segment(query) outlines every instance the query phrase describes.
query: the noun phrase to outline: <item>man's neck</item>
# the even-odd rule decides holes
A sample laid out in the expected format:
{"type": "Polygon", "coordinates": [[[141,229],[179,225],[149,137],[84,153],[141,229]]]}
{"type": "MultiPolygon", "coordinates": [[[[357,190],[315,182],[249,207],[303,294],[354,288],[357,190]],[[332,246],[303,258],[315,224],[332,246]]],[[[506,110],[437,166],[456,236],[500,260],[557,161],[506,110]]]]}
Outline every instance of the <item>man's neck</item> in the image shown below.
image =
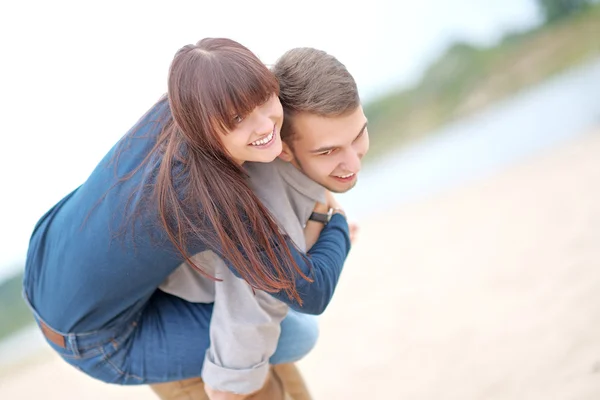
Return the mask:
{"type": "Polygon", "coordinates": [[[324,202],[325,196],[325,188],[307,176],[299,164],[294,161],[289,162],[279,159],[275,160],[279,165],[277,166],[281,175],[287,184],[303,195],[315,201],[324,202]]]}

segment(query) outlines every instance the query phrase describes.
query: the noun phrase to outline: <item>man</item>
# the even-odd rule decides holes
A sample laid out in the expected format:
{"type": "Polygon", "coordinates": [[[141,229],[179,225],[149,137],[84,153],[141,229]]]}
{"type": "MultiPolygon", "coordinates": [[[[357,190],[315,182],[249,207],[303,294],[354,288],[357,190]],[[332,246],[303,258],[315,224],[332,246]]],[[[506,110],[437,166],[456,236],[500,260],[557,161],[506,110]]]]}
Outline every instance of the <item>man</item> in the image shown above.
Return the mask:
{"type": "Polygon", "coordinates": [[[289,51],[277,61],[273,69],[280,82],[280,96],[285,116],[282,130],[283,152],[280,157],[294,166],[312,180],[334,193],[343,193],[353,188],[357,181],[357,175],[361,167],[361,159],[368,150],[369,142],[366,117],[361,106],[355,82],[344,66],[333,57],[321,51],[309,48],[301,48],[289,51]]]}
{"type": "MultiPolygon", "coordinates": [[[[326,192],[343,193],[355,186],[363,155],[368,151],[369,143],[366,118],[362,109],[355,81],[343,64],[327,53],[311,48],[298,48],[289,51],[278,60],[273,69],[280,82],[280,97],[285,116],[281,134],[284,147],[279,159],[270,164],[256,163],[245,164],[253,188],[277,221],[299,248],[306,250],[310,248],[323,224],[327,224],[328,212],[335,202],[331,197],[326,202],[326,192]]],[[[244,281],[235,277],[214,253],[205,251],[197,262],[223,281],[214,284],[184,264],[161,286],[162,290],[193,302],[215,302],[210,332],[211,346],[206,354],[202,375],[211,399],[283,399],[282,386],[289,397],[297,400],[310,398],[297,371],[287,362],[297,360],[310,351],[318,335],[315,319],[288,309],[286,305],[264,292],[252,290],[244,281]],[[287,364],[274,366],[269,375],[269,362],[279,364],[278,359],[287,364]]],[[[202,380],[153,385],[153,389],[164,399],[176,399],[184,393],[202,398],[202,380]]]]}

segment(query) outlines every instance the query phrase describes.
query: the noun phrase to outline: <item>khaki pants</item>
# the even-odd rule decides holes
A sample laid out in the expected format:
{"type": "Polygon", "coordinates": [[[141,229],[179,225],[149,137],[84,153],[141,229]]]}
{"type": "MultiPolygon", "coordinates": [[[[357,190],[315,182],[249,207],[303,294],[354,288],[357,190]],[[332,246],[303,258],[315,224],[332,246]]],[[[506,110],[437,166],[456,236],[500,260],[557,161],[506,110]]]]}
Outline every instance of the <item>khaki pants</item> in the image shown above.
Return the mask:
{"type": "MultiPolygon", "coordinates": [[[[283,364],[272,366],[266,382],[262,389],[248,396],[247,400],[311,400],[311,397],[299,371],[294,364],[283,364]]],[[[150,385],[152,390],[156,393],[161,400],[209,400],[204,390],[204,384],[201,378],[191,378],[182,381],[170,382],[150,385]]]]}

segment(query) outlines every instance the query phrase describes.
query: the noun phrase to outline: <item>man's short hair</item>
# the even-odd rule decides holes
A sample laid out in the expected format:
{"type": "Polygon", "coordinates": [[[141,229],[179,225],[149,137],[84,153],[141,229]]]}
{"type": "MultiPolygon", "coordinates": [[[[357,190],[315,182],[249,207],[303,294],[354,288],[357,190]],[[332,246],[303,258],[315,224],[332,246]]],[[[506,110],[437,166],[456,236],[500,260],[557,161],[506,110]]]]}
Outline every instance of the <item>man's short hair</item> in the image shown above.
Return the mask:
{"type": "Polygon", "coordinates": [[[329,117],[341,116],[353,111],[361,104],[356,83],[352,76],[341,62],[331,55],[321,50],[303,47],[290,50],[278,59],[273,67],[273,71],[279,81],[280,87],[280,98],[284,111],[285,118],[281,132],[281,138],[289,144],[294,135],[293,122],[293,115],[304,112],[329,117]]]}

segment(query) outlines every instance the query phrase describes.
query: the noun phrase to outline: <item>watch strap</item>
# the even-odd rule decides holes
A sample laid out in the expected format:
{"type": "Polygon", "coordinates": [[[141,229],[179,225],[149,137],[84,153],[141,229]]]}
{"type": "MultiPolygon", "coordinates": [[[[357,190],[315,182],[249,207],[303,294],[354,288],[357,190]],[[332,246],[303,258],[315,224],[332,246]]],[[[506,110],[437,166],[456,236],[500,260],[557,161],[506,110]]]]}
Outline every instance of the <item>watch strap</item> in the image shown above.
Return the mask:
{"type": "Polygon", "coordinates": [[[325,225],[330,221],[333,214],[334,210],[333,208],[330,208],[327,214],[315,212],[312,212],[310,216],[309,215],[309,220],[322,223],[325,225]]]}

